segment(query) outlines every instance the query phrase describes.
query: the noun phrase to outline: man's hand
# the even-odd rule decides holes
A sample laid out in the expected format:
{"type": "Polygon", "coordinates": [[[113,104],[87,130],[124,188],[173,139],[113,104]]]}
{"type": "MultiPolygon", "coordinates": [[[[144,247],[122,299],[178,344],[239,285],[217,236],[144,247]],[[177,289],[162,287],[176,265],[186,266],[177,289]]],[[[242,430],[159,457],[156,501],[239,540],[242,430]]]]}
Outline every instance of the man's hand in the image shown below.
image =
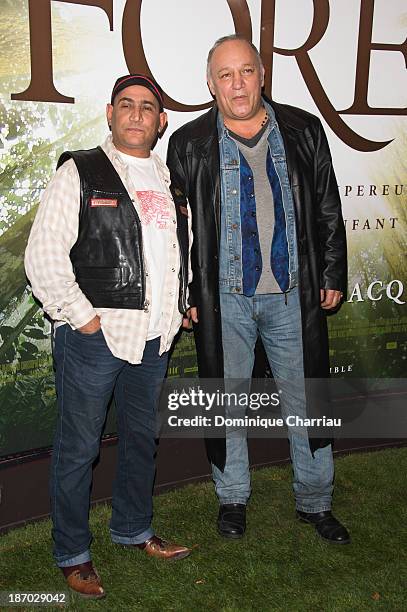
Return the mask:
{"type": "Polygon", "coordinates": [[[183,316],[182,327],[186,329],[191,329],[192,327],[192,322],[197,323],[198,323],[198,311],[197,307],[191,307],[191,308],[187,310],[186,314],[183,316]]]}
{"type": "Polygon", "coordinates": [[[91,334],[97,332],[101,327],[100,318],[97,314],[93,319],[83,326],[79,328],[78,327],[78,331],[84,334],[91,334]]]}
{"type": "Polygon", "coordinates": [[[331,309],[335,309],[340,303],[343,296],[343,293],[337,290],[329,289],[320,289],[320,293],[321,307],[328,310],[331,309]]]}

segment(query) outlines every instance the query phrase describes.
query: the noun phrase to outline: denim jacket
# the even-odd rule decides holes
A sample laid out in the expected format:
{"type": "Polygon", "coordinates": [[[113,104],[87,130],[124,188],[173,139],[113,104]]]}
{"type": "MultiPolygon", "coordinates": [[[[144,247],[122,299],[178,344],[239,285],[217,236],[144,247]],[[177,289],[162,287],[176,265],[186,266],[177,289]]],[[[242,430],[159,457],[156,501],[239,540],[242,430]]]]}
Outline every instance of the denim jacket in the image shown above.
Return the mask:
{"type": "MultiPolygon", "coordinates": [[[[219,152],[220,156],[221,180],[221,227],[219,265],[219,287],[221,293],[243,293],[242,244],[240,205],[240,157],[238,145],[229,135],[227,128],[224,126],[222,117],[219,113],[218,118],[219,152]]],[[[272,107],[265,102],[265,107],[270,119],[271,130],[268,139],[269,149],[276,172],[280,182],[286,226],[286,234],[289,258],[289,290],[297,285],[298,270],[294,204],[288,175],[284,145],[272,107]]]]}

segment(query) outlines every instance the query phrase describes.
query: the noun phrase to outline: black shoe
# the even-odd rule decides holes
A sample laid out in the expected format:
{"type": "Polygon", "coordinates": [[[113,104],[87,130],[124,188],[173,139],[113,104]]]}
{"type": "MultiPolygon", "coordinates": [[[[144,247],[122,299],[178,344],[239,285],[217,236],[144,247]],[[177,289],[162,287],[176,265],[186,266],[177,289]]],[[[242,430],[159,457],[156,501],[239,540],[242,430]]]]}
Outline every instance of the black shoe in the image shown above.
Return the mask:
{"type": "Polygon", "coordinates": [[[219,534],[226,538],[237,539],[243,537],[246,527],[246,504],[232,504],[222,504],[219,509],[217,524],[219,534]]]}
{"type": "Polygon", "coordinates": [[[350,543],[350,536],[346,528],[333,516],[331,511],[325,511],[314,513],[308,513],[297,510],[297,518],[301,521],[314,525],[315,528],[319,536],[330,543],[342,544],[346,544],[350,543]]]}

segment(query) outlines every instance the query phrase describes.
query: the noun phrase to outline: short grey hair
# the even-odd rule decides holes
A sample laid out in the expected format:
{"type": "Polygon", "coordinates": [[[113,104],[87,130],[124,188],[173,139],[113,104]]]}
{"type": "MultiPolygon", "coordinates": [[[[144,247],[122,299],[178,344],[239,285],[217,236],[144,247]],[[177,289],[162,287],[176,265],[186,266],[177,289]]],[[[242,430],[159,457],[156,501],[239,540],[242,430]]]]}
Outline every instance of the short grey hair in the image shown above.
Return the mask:
{"type": "Polygon", "coordinates": [[[217,39],[209,51],[207,58],[207,81],[211,77],[210,66],[213,55],[216,49],[224,43],[237,40],[246,42],[251,48],[254,52],[256,56],[260,69],[264,68],[263,65],[262,59],[258,50],[255,45],[241,34],[231,34],[217,39]]]}

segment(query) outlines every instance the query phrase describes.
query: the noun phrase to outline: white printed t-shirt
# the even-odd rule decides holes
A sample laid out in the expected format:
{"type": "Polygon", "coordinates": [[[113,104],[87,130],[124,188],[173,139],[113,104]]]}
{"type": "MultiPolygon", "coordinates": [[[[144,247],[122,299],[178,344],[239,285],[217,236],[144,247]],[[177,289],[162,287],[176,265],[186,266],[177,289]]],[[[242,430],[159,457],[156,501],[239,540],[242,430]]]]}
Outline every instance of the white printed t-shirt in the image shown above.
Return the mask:
{"type": "Polygon", "coordinates": [[[139,215],[142,227],[142,232],[144,259],[151,285],[151,313],[148,331],[147,340],[151,340],[160,336],[162,332],[161,328],[162,312],[162,294],[165,278],[170,237],[169,232],[171,217],[170,203],[163,184],[152,157],[142,158],[131,156],[120,152],[120,156],[128,167],[128,175],[132,190],[131,196],[137,198],[139,215]]]}

